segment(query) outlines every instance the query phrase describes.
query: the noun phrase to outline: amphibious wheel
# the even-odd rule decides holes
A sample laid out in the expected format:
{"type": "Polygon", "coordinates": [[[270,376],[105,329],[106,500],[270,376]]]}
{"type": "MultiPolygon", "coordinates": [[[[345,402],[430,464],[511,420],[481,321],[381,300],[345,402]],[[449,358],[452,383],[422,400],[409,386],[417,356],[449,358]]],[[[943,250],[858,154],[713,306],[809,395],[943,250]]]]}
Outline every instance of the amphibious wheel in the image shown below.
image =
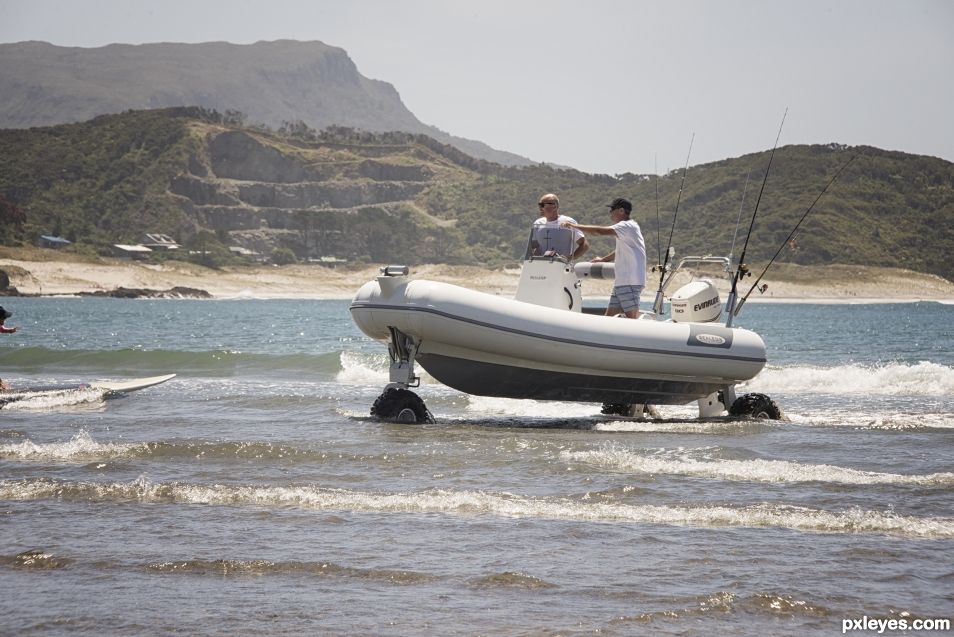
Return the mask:
{"type": "Polygon", "coordinates": [[[759,393],[750,393],[738,397],[734,402],[728,412],[730,416],[737,417],[750,417],[759,419],[782,420],[782,415],[781,410],[775,402],[766,395],[759,393]]]}
{"type": "Polygon", "coordinates": [[[399,388],[388,388],[376,400],[371,409],[371,415],[386,421],[411,424],[418,423],[435,423],[434,419],[421,398],[410,390],[399,388]]]}

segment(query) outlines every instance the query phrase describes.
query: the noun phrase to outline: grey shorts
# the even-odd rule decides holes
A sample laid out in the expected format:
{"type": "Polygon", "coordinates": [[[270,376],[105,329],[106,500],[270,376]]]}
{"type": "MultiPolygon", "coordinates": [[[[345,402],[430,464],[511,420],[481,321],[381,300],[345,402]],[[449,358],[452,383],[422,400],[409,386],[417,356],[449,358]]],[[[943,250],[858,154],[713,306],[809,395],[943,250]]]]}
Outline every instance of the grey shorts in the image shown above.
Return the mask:
{"type": "Polygon", "coordinates": [[[639,309],[640,296],[645,286],[633,285],[623,285],[619,286],[614,286],[613,291],[608,304],[610,308],[621,308],[624,312],[628,312],[639,309]]]}

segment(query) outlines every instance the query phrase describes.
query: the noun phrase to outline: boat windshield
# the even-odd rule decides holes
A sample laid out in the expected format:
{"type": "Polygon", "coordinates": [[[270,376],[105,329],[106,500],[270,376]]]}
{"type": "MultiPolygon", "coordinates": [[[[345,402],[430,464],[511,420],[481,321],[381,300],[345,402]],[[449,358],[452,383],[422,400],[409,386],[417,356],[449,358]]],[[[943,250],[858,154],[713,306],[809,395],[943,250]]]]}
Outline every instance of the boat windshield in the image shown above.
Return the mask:
{"type": "Polygon", "coordinates": [[[573,233],[571,229],[547,225],[534,224],[531,229],[530,235],[524,260],[529,260],[535,257],[552,256],[560,255],[568,260],[574,252],[573,243],[573,233]]]}

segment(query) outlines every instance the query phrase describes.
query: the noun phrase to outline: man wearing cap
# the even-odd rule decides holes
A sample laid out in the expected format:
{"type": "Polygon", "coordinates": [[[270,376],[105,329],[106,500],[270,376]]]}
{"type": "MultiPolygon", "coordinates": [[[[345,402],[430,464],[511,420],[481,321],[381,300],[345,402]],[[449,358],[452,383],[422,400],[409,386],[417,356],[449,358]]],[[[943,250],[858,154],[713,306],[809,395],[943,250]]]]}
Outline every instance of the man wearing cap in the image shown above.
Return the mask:
{"type": "Polygon", "coordinates": [[[13,333],[17,331],[17,327],[6,327],[3,322],[8,318],[12,316],[12,313],[6,310],[0,305],[0,333],[13,333]]]}
{"type": "MultiPolygon", "coordinates": [[[[540,197],[538,204],[540,215],[534,222],[534,228],[541,228],[548,227],[559,228],[564,222],[575,223],[575,219],[559,213],[559,199],[555,194],[549,193],[540,197]]],[[[572,253],[564,256],[571,260],[575,260],[588,250],[589,246],[584,234],[578,230],[574,230],[572,238],[575,247],[572,253]]]]}
{"type": "Polygon", "coordinates": [[[606,312],[606,316],[614,316],[623,312],[627,318],[638,318],[640,296],[646,281],[646,256],[644,240],[639,226],[636,221],[630,219],[632,208],[631,202],[623,198],[615,198],[609,206],[613,225],[609,226],[582,225],[570,222],[561,225],[597,235],[616,235],[616,249],[607,256],[594,258],[593,262],[615,262],[615,278],[613,291],[606,312]]]}

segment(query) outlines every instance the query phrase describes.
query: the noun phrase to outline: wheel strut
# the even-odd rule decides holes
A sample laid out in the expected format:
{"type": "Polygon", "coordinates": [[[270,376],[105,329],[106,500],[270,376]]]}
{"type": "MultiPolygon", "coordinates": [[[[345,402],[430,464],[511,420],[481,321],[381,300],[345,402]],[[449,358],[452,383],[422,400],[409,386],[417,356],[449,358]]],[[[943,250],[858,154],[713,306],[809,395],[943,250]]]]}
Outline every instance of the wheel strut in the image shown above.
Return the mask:
{"type": "Polygon", "coordinates": [[[371,415],[391,422],[410,423],[433,423],[434,419],[421,398],[407,388],[420,386],[420,378],[414,373],[414,360],[420,343],[410,336],[393,327],[389,327],[391,338],[389,353],[391,360],[389,371],[389,383],[381,394],[375,401],[371,409],[371,415]]]}

